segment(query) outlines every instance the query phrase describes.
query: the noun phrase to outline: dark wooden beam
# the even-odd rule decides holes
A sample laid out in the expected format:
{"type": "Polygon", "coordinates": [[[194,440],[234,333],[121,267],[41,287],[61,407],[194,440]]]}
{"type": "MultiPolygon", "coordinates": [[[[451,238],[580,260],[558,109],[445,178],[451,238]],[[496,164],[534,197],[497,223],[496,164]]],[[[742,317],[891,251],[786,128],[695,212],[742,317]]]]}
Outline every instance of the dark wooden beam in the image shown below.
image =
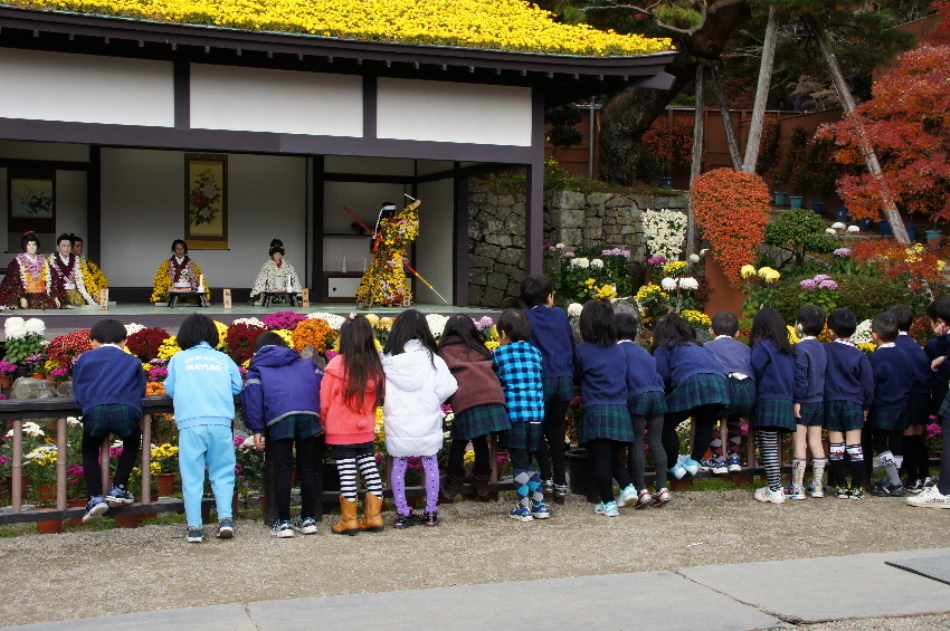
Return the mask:
{"type": "Polygon", "coordinates": [[[86,201],[87,233],[84,244],[85,248],[84,253],[90,260],[101,267],[102,239],[101,194],[101,147],[97,145],[90,145],[89,150],[89,164],[86,181],[86,201]]]}

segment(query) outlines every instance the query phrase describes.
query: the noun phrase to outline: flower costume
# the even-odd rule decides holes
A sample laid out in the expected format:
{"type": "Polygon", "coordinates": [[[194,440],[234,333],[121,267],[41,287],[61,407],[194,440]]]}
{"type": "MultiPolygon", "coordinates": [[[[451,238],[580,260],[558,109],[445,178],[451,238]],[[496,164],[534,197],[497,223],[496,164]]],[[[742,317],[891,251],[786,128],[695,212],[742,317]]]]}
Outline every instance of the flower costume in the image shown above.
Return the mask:
{"type": "MultiPolygon", "coordinates": [[[[155,274],[153,290],[150,301],[154,303],[165,301],[169,299],[169,292],[173,289],[176,282],[188,282],[192,291],[197,291],[202,274],[200,267],[186,255],[180,258],[173,256],[162,263],[155,274]]],[[[210,292],[206,282],[204,295],[206,300],[210,300],[210,292]]]]}
{"type": "Polygon", "coordinates": [[[49,309],[56,308],[54,298],[59,298],[61,302],[66,300],[66,295],[61,283],[54,283],[52,277],[47,259],[41,255],[37,254],[33,257],[25,253],[20,253],[9,264],[3,281],[0,285],[0,305],[10,307],[20,307],[20,298],[27,298],[27,308],[38,309],[49,309]]]}
{"type": "Polygon", "coordinates": [[[258,296],[265,291],[276,288],[276,278],[286,278],[285,285],[284,285],[289,292],[295,292],[299,293],[301,285],[297,274],[293,266],[284,260],[276,261],[270,258],[262,267],[256,279],[250,294],[251,299],[258,296]]]}
{"type": "Polygon", "coordinates": [[[83,274],[79,264],[79,258],[71,253],[65,258],[59,253],[54,253],[48,257],[49,269],[51,273],[52,283],[61,287],[65,293],[68,304],[74,306],[84,306],[97,304],[85,287],[83,274]]]}
{"type": "Polygon", "coordinates": [[[99,296],[101,289],[107,288],[109,284],[107,277],[97,265],[83,256],[78,256],[78,262],[82,275],[83,282],[89,295],[95,299],[99,296]]]}
{"type": "Polygon", "coordinates": [[[417,209],[421,201],[415,199],[410,205],[391,217],[381,218],[378,223],[372,247],[372,262],[363,275],[356,297],[358,305],[369,307],[374,305],[391,306],[412,301],[412,292],[410,282],[405,274],[404,263],[407,259],[407,249],[419,234],[419,218],[417,209]]]}

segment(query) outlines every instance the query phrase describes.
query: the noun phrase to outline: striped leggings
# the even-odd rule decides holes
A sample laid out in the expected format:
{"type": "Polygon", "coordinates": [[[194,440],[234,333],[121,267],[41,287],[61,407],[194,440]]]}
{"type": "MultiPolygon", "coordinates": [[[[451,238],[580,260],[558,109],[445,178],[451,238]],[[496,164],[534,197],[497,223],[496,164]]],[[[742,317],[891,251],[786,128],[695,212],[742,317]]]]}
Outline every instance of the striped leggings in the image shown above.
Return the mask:
{"type": "Polygon", "coordinates": [[[759,447],[766,475],[767,485],[773,491],[778,490],[782,487],[781,480],[781,472],[779,460],[779,440],[777,431],[757,430],[758,440],[759,447]]]}
{"type": "Polygon", "coordinates": [[[371,493],[382,499],[383,489],[374,454],[370,453],[356,458],[341,459],[337,460],[337,466],[340,479],[340,494],[350,502],[356,502],[358,498],[358,471],[365,481],[367,492],[371,493]]]}

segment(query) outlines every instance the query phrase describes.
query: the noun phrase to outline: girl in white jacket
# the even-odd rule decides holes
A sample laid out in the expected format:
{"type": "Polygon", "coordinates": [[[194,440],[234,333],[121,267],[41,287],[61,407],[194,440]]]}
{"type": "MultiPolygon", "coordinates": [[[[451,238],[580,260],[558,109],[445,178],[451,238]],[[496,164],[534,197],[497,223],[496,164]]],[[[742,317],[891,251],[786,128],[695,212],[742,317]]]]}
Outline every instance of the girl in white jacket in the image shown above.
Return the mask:
{"type": "Polygon", "coordinates": [[[394,527],[399,529],[419,523],[407,504],[405,490],[405,476],[410,457],[421,457],[426,489],[426,509],[422,521],[429,527],[438,526],[437,503],[440,483],[437,455],[443,444],[443,434],[441,406],[457,389],[457,383],[444,361],[437,353],[437,345],[421,312],[411,309],[400,314],[393,323],[382,360],[387,386],[384,408],[386,445],[389,455],[394,458],[391,483],[397,511],[394,527]]]}

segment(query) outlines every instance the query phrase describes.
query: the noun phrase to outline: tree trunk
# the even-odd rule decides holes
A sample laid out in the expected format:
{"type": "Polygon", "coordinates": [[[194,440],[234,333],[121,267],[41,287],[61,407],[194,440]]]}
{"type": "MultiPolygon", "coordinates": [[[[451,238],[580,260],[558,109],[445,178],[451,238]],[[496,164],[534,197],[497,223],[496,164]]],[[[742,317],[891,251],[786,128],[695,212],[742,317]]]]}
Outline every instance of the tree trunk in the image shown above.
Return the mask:
{"type": "MultiPolygon", "coordinates": [[[[695,91],[695,106],[693,140],[690,180],[690,188],[695,179],[702,173],[703,146],[704,142],[705,104],[704,83],[704,67],[701,63],[696,66],[695,91]]],[[[688,209],[686,243],[686,256],[692,255],[696,250],[696,229],[691,195],[688,209]]]]}
{"type": "Polygon", "coordinates": [[[769,11],[755,98],[744,160],[741,171],[754,174],[758,158],[772,72],[778,33],[778,17],[774,8],[770,8],[769,11]]]}
{"type": "MultiPolygon", "coordinates": [[[[825,32],[813,17],[807,16],[807,22],[815,37],[824,60],[828,68],[844,111],[846,116],[853,113],[856,108],[855,101],[825,32]]],[[[895,238],[902,244],[909,244],[910,240],[903,222],[895,203],[887,193],[886,189],[882,184],[880,188],[884,215],[889,222],[895,238]]],[[[869,171],[879,182],[883,173],[876,153],[862,132],[860,147],[865,157],[869,171]]]]}
{"type": "Polygon", "coordinates": [[[713,87],[715,92],[720,111],[722,122],[734,169],[738,171],[742,169],[742,159],[727,99],[722,81],[720,70],[718,65],[714,65],[710,68],[713,87]]]}

